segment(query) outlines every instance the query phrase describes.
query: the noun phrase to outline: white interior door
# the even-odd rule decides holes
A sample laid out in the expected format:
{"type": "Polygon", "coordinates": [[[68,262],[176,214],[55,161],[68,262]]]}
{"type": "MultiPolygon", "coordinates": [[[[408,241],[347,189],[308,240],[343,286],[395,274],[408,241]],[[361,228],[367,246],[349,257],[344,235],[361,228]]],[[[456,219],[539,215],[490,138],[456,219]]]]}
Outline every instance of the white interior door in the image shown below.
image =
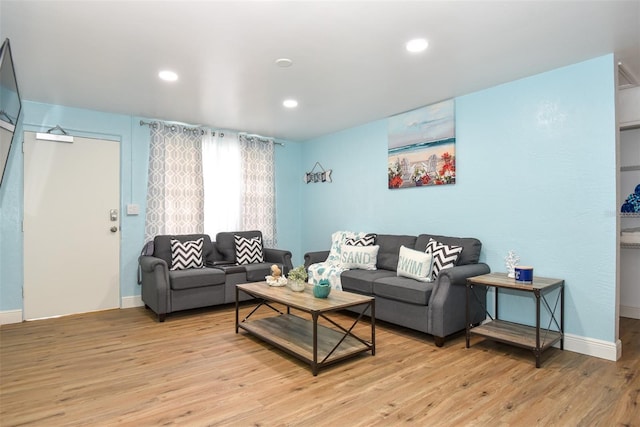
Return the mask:
{"type": "Polygon", "coordinates": [[[119,273],[120,222],[119,201],[119,142],[76,137],[72,143],[38,140],[35,133],[25,132],[24,149],[24,320],[116,308],[120,306],[119,273]]]}

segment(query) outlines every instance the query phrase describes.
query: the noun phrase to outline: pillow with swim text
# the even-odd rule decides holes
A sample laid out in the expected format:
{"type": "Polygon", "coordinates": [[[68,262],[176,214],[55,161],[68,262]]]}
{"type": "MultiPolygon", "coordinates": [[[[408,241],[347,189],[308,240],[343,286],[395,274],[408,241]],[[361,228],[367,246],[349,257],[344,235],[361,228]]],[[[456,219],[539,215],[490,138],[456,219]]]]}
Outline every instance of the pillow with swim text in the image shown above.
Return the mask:
{"type": "Polygon", "coordinates": [[[432,278],[432,272],[433,258],[432,254],[411,249],[401,245],[397,268],[397,276],[412,278],[424,282],[431,282],[432,278]]]}

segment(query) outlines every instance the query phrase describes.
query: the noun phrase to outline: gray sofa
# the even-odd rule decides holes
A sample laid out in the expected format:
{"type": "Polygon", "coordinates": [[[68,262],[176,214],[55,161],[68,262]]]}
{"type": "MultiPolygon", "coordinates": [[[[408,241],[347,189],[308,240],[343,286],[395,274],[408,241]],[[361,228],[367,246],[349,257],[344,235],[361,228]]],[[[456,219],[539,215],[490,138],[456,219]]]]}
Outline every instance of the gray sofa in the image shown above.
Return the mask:
{"type": "MultiPolygon", "coordinates": [[[[141,296],[145,306],[155,312],[160,322],[164,321],[167,314],[178,311],[235,302],[235,284],[262,281],[270,274],[270,267],[274,264],[279,265],[285,275],[292,268],[291,251],[263,247],[264,262],[240,265],[236,264],[234,235],[250,238],[263,235],[260,231],[244,231],[242,232],[222,232],[217,234],[214,242],[205,234],[177,235],[160,235],[155,237],[153,243],[153,253],[139,256],[142,289],[141,296]],[[194,241],[202,237],[204,241],[203,249],[204,268],[192,268],[180,270],[171,270],[172,258],[170,239],[175,239],[181,242],[194,241]]],[[[244,299],[250,298],[243,294],[244,299]]]]}
{"type": "MultiPolygon", "coordinates": [[[[418,236],[378,234],[374,243],[380,247],[377,257],[376,270],[367,270],[353,269],[342,272],[340,277],[343,290],[356,293],[375,296],[376,300],[375,314],[378,319],[433,335],[436,345],[440,347],[444,345],[445,337],[465,329],[466,325],[466,278],[489,273],[490,269],[486,263],[478,263],[482,244],[478,239],[422,234],[418,236]],[[430,237],[444,244],[464,247],[454,267],[442,270],[435,281],[427,283],[396,275],[400,246],[425,252],[430,237]]],[[[478,299],[471,298],[470,311],[470,322],[475,324],[485,320],[485,312],[478,300],[484,301],[487,289],[475,288],[478,299]]],[[[325,262],[330,251],[307,252],[304,257],[306,267],[314,263],[325,262]]]]}

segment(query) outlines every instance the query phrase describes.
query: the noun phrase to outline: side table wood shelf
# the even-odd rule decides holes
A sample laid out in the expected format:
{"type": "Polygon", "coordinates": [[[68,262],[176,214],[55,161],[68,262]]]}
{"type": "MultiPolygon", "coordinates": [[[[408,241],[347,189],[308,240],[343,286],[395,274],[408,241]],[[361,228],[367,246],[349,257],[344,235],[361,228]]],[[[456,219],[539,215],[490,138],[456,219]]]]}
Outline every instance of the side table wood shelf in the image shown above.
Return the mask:
{"type": "Polygon", "coordinates": [[[473,277],[467,279],[466,294],[467,309],[466,326],[466,348],[470,347],[470,335],[477,335],[497,341],[529,349],[533,351],[536,363],[536,368],[540,368],[540,358],[544,351],[559,342],[562,350],[564,342],[564,280],[538,277],[533,277],[533,283],[523,283],[517,282],[512,278],[508,278],[506,273],[492,273],[473,277]],[[498,293],[500,289],[509,289],[533,294],[536,306],[536,319],[535,326],[529,326],[499,319],[498,293]],[[486,314],[490,320],[476,326],[469,323],[469,304],[471,296],[477,298],[474,290],[475,286],[495,287],[495,313],[493,317],[487,310],[485,301],[479,301],[485,309],[486,314]],[[549,323],[546,328],[541,326],[541,305],[543,305],[550,316],[549,323]],[[546,298],[553,289],[560,289],[552,308],[546,298]],[[555,318],[558,311],[559,319],[555,318]]]}

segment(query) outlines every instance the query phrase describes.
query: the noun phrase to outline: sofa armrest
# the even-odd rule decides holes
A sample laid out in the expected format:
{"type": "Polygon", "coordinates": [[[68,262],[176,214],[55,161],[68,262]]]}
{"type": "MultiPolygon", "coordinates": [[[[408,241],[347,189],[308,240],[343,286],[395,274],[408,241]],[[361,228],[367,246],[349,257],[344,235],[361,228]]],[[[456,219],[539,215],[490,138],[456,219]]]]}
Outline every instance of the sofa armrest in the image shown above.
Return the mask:
{"type": "Polygon", "coordinates": [[[169,271],[167,263],[163,259],[151,256],[139,256],[139,263],[141,271],[142,301],[148,306],[158,315],[159,319],[163,320],[165,314],[171,312],[170,301],[170,288],[169,271]]]}
{"type": "Polygon", "coordinates": [[[318,263],[326,261],[330,253],[329,249],[324,251],[319,251],[309,252],[305,253],[304,258],[304,265],[307,269],[311,264],[318,263]]]}
{"type": "MultiPolygon", "coordinates": [[[[486,263],[479,263],[453,267],[440,271],[438,278],[434,284],[434,288],[429,302],[428,317],[429,333],[437,337],[444,337],[466,328],[466,288],[467,278],[489,273],[490,269],[486,263]]],[[[485,319],[484,308],[476,298],[470,298],[470,323],[477,323],[485,319]]],[[[476,287],[476,295],[483,303],[486,299],[486,288],[476,287]]]]}
{"type": "Polygon", "coordinates": [[[168,266],[166,262],[162,259],[157,257],[146,255],[141,255],[138,260],[143,273],[152,273],[155,268],[163,268],[168,270],[168,266]]]}
{"type": "Polygon", "coordinates": [[[263,248],[264,260],[266,262],[274,263],[278,263],[283,265],[283,270],[282,274],[286,275],[293,268],[292,261],[292,254],[290,251],[270,248],[263,248]]]}

